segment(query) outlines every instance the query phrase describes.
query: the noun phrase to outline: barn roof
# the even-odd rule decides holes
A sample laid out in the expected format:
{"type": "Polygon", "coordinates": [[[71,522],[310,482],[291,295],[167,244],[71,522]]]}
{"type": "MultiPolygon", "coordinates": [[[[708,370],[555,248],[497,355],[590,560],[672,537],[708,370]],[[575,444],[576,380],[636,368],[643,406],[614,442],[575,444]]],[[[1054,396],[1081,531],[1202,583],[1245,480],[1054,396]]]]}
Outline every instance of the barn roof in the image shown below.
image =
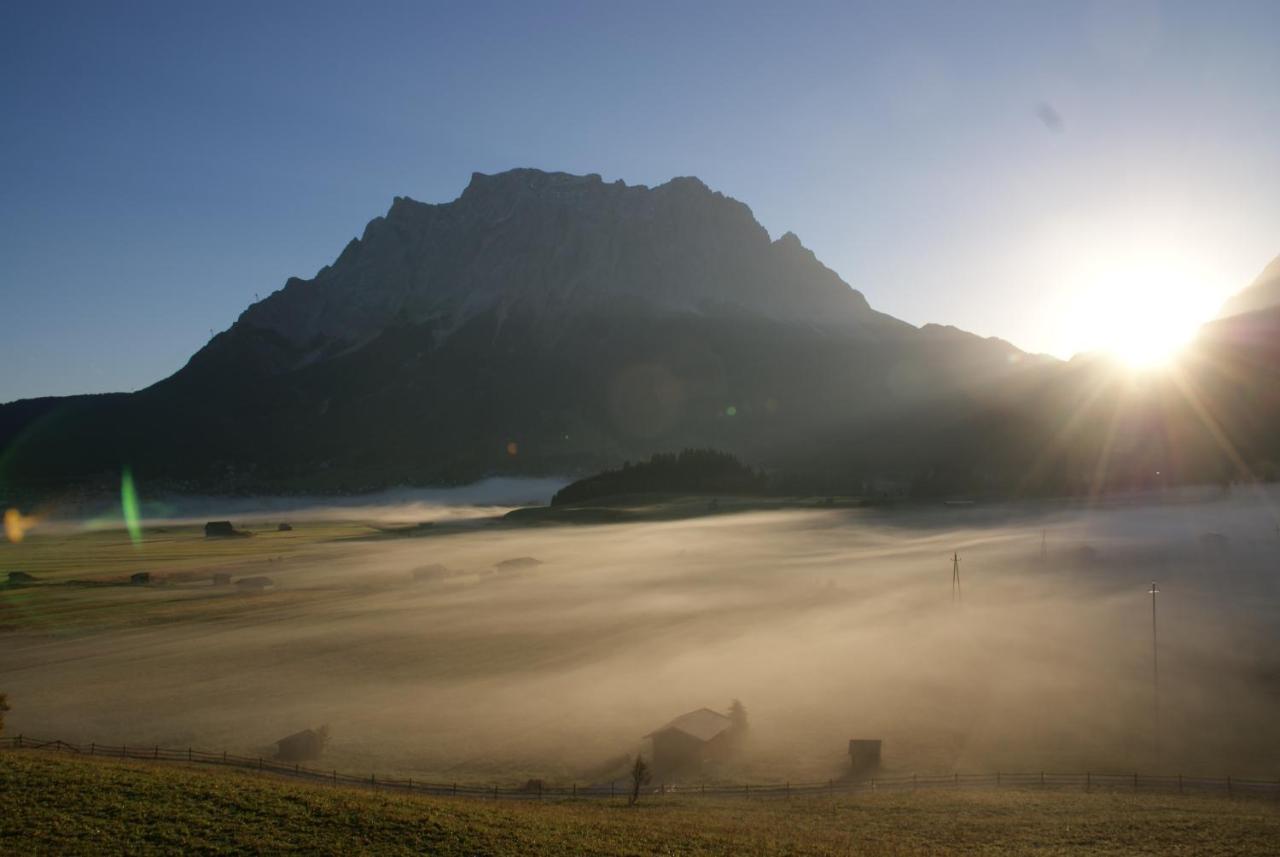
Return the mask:
{"type": "Polygon", "coordinates": [[[276,741],[277,745],[300,741],[310,741],[318,738],[318,733],[311,729],[304,729],[304,730],[285,737],[276,741]]]}
{"type": "Polygon", "coordinates": [[[730,728],[734,724],[731,719],[708,708],[701,708],[678,717],[644,737],[648,738],[662,732],[673,730],[681,732],[702,741],[709,741],[730,728]]]}

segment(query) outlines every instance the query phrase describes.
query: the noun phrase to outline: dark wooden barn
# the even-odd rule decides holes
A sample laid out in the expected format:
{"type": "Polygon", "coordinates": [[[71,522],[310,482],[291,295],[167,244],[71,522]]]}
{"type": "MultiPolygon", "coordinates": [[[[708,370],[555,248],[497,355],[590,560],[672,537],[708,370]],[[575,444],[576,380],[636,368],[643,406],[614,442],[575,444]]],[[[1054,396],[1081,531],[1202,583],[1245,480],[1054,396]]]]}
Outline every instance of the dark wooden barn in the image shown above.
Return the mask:
{"type": "Polygon", "coordinates": [[[284,761],[298,762],[317,759],[322,755],[328,738],[327,726],[319,729],[306,729],[281,739],[277,743],[277,758],[284,761]]]}
{"type": "Polygon", "coordinates": [[[733,721],[728,717],[710,709],[702,708],[680,716],[645,736],[653,741],[653,765],[656,771],[663,773],[684,770],[696,770],[705,763],[725,758],[731,751],[733,721]]]}
{"type": "Polygon", "coordinates": [[[869,772],[879,768],[881,761],[882,739],[850,739],[848,749],[852,769],[856,772],[869,772]]]}

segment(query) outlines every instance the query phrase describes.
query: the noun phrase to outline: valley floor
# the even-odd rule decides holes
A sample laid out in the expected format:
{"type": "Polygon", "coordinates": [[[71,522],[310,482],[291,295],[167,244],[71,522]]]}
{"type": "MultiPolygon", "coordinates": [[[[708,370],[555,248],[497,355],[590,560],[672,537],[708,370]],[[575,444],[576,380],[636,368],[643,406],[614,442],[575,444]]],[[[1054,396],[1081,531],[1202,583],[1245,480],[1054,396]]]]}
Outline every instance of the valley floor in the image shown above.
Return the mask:
{"type": "Polygon", "coordinates": [[[289,851],[322,854],[386,853],[458,855],[593,854],[605,855],[838,854],[1093,854],[1226,855],[1273,854],[1280,837],[1280,806],[1257,800],[1183,796],[1022,792],[880,794],[767,801],[646,798],[633,808],[620,801],[501,803],[394,795],[354,789],[299,784],[251,773],[45,756],[21,751],[0,753],[0,790],[6,805],[0,816],[0,854],[275,853],[289,851]]]}

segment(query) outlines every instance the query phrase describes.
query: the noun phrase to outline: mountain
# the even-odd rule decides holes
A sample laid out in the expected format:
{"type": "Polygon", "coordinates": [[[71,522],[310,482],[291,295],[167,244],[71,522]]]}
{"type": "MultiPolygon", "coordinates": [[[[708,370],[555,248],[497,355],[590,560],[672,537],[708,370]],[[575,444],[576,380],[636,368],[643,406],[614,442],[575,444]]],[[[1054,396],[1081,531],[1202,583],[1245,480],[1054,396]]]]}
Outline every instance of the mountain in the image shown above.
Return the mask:
{"type": "Polygon", "coordinates": [[[457,200],[431,205],[400,197],[311,280],[296,279],[247,310],[167,379],[136,393],[26,401],[0,406],[0,505],[113,487],[127,466],[145,491],[258,492],[357,491],[402,484],[457,484],[490,475],[580,476],[680,449],[718,449],[768,473],[771,484],[824,493],[882,490],[928,496],[963,494],[1075,494],[1270,473],[1280,461],[1280,408],[1276,404],[1280,313],[1251,311],[1210,325],[1176,371],[1137,382],[1099,359],[1081,358],[1065,364],[942,325],[913,326],[876,311],[789,232],[773,241],[745,205],[685,177],[652,188],[524,169],[474,177],[457,200]]]}
{"type": "Polygon", "coordinates": [[[1228,299],[1219,310],[1218,318],[1224,318],[1267,309],[1273,307],[1280,306],[1280,257],[1276,257],[1247,288],[1228,299]]]}
{"type": "Polygon", "coordinates": [[[940,396],[964,395],[1043,363],[1002,342],[935,325],[919,329],[875,310],[790,233],[772,241],[745,205],[686,177],[653,188],[522,168],[495,175],[475,174],[459,199],[439,205],[399,198],[311,280],[296,279],[247,310],[172,376],[135,394],[0,406],[0,484],[13,495],[112,481],[126,465],[146,484],[176,489],[232,491],[359,490],[392,484],[460,482],[495,473],[574,475],[667,449],[714,446],[766,466],[796,466],[812,459],[812,437],[834,437],[883,425],[897,412],[940,396]]]}

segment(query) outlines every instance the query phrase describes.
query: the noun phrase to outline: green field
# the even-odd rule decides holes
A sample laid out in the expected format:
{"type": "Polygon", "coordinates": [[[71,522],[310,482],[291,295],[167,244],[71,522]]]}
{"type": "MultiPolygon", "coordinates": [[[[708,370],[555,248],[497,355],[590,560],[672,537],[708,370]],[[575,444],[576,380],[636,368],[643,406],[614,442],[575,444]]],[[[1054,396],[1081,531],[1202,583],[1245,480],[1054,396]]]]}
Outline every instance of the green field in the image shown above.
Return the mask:
{"type": "Polygon", "coordinates": [[[591,854],[607,855],[894,854],[1080,854],[1225,855],[1274,854],[1280,831],[1280,809],[1270,802],[1193,797],[1056,792],[928,792],[759,801],[648,797],[632,808],[623,801],[496,802],[411,796],[289,782],[259,774],[129,762],[76,759],[22,751],[0,753],[0,792],[6,799],[0,818],[0,853],[15,854],[276,853],[286,851],[329,854],[384,853],[462,855],[591,854]]]}

